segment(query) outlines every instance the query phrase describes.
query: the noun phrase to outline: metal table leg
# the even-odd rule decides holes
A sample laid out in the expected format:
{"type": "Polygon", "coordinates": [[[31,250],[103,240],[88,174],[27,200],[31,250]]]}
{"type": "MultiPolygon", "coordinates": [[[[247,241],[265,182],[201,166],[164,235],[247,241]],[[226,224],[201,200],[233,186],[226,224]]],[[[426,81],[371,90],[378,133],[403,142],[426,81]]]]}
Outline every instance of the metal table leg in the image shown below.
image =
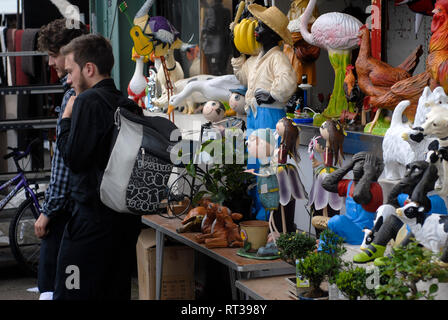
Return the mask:
{"type": "Polygon", "coordinates": [[[156,294],[156,300],[160,300],[161,298],[162,281],[163,271],[163,266],[164,244],[164,235],[161,231],[156,231],[156,294]]]}
{"type": "Polygon", "coordinates": [[[237,290],[235,286],[236,276],[236,271],[229,267],[228,270],[229,270],[230,282],[231,288],[232,300],[236,300],[238,299],[237,290]]]}
{"type": "Polygon", "coordinates": [[[235,285],[236,280],[240,280],[244,278],[249,280],[250,276],[250,272],[239,272],[234,270],[229,267],[228,269],[229,271],[231,288],[232,300],[236,300],[243,299],[247,300],[248,298],[246,294],[245,293],[243,297],[240,297],[241,293],[240,291],[239,293],[235,285]]]}

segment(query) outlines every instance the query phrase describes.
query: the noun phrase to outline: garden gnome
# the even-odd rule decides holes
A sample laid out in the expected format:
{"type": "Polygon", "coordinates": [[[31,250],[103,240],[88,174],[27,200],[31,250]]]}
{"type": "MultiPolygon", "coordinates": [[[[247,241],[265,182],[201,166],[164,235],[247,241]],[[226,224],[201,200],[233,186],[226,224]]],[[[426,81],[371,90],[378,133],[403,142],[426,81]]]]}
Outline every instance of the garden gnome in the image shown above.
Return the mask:
{"type": "Polygon", "coordinates": [[[216,101],[212,100],[214,101],[209,101],[204,105],[202,113],[203,113],[205,119],[213,123],[220,122],[223,118],[224,120],[226,109],[225,111],[225,107],[220,101],[216,101]]]}
{"type": "Polygon", "coordinates": [[[340,197],[346,197],[345,203],[346,211],[345,215],[334,215],[328,222],[328,228],[343,238],[346,243],[357,245],[362,243],[364,236],[363,229],[370,229],[373,227],[376,211],[383,203],[383,194],[382,189],[377,181],[383,170],[384,166],[382,160],[367,152],[359,152],[345,165],[341,168],[328,175],[322,182],[322,187],[329,192],[338,193],[340,197]],[[344,176],[351,171],[353,171],[353,180],[344,179],[344,176]]]}
{"type": "Polygon", "coordinates": [[[231,95],[229,99],[229,104],[230,108],[236,112],[239,117],[240,117],[246,114],[245,111],[245,96],[247,91],[246,87],[241,86],[241,87],[234,89],[230,89],[231,95]]]}
{"type": "Polygon", "coordinates": [[[276,174],[276,167],[271,165],[270,159],[275,151],[277,143],[273,131],[268,128],[266,129],[259,129],[251,133],[248,139],[248,151],[249,155],[256,158],[260,161],[261,165],[258,173],[255,173],[255,169],[249,169],[245,171],[257,176],[257,189],[260,196],[260,199],[263,206],[267,211],[277,210],[279,202],[279,189],[276,174]]]}

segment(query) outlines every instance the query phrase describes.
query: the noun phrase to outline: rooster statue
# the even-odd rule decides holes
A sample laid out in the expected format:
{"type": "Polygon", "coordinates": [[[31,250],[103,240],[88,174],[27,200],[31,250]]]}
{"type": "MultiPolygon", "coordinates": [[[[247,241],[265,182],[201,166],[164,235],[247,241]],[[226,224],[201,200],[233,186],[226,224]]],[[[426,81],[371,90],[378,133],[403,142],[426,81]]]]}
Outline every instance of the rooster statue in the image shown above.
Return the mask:
{"type": "Polygon", "coordinates": [[[133,47],[132,54],[132,60],[136,62],[136,66],[135,71],[128,85],[127,91],[128,93],[128,98],[132,100],[138,104],[138,105],[144,109],[147,109],[145,104],[144,99],[146,95],[145,91],[148,81],[147,77],[144,76],[144,64],[148,62],[149,60],[147,56],[143,57],[137,54],[133,47]]]}
{"type": "Polygon", "coordinates": [[[434,13],[431,28],[432,35],[430,40],[429,51],[430,53],[427,59],[427,69],[431,75],[431,81],[430,85],[432,90],[438,86],[442,86],[446,94],[448,91],[448,0],[438,0],[435,5],[434,13]]]}
{"type": "MultiPolygon", "coordinates": [[[[417,75],[397,82],[382,94],[369,97],[369,103],[378,108],[393,108],[399,104],[402,100],[408,100],[412,103],[406,110],[413,108],[415,111],[419,99],[422,94],[425,87],[429,85],[432,91],[438,86],[442,86],[445,92],[448,92],[448,0],[438,0],[435,5],[431,27],[432,34],[429,46],[429,53],[426,62],[426,71],[417,75]]],[[[359,78],[358,66],[356,63],[356,67],[359,78]]],[[[412,114],[409,120],[413,120],[412,114]]]]}
{"type": "Polygon", "coordinates": [[[361,124],[364,125],[366,124],[365,110],[363,108],[363,103],[365,96],[359,87],[356,77],[354,73],[354,66],[350,64],[346,68],[346,72],[343,86],[346,98],[349,103],[355,103],[354,111],[356,112],[351,112],[347,110],[343,110],[341,114],[340,120],[343,125],[346,124],[346,129],[351,130],[357,130],[356,119],[359,113],[361,113],[361,124]],[[345,121],[348,121],[347,125],[345,121]]]}
{"type": "MultiPolygon", "coordinates": [[[[355,64],[359,87],[366,96],[364,109],[372,109],[376,114],[374,119],[369,126],[364,129],[371,134],[380,116],[381,109],[385,108],[393,110],[398,103],[379,105],[374,102],[376,98],[385,94],[390,90],[393,85],[402,80],[409,79],[418,64],[420,56],[424,53],[420,45],[405,59],[403,63],[396,67],[391,66],[384,62],[375,58],[371,55],[370,38],[370,31],[365,25],[359,30],[360,50],[355,64]]],[[[406,109],[406,115],[408,119],[413,120],[417,103],[406,109]]]]}

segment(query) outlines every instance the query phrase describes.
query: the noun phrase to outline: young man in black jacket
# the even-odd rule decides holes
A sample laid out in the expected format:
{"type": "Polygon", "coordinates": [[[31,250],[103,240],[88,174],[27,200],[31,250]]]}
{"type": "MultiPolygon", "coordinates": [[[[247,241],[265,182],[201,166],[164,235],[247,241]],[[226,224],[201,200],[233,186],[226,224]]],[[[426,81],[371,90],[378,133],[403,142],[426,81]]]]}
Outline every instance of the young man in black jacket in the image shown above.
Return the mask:
{"type": "Polygon", "coordinates": [[[68,102],[61,120],[61,131],[58,142],[58,147],[66,164],[71,169],[71,195],[75,203],[72,217],[68,223],[64,233],[58,260],[54,300],[74,299],[130,299],[131,279],[132,269],[135,256],[135,247],[140,227],[140,217],[116,212],[102,204],[99,194],[101,178],[108,161],[114,124],[114,114],[117,106],[128,104],[129,100],[116,88],[113,80],[110,76],[114,61],[111,45],[103,36],[90,34],[75,39],[60,51],[66,56],[65,65],[68,76],[68,82],[75,90],[76,94],[68,102]]]}

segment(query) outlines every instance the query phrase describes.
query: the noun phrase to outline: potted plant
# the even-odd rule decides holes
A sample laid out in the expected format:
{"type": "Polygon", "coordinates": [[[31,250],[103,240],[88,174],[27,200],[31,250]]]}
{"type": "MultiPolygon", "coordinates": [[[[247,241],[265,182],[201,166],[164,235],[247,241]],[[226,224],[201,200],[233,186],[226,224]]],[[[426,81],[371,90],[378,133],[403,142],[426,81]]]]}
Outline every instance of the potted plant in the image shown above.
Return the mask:
{"type": "Polygon", "coordinates": [[[427,282],[434,279],[441,281],[446,281],[448,271],[436,263],[434,253],[422,247],[416,241],[412,241],[405,246],[400,246],[393,249],[392,254],[385,265],[380,267],[380,282],[375,291],[377,300],[401,300],[434,299],[439,287],[436,283],[430,284],[428,288],[419,289],[418,283],[427,282]]]}
{"type": "Polygon", "coordinates": [[[340,271],[336,276],[335,283],[338,289],[350,300],[356,300],[361,297],[366,296],[369,298],[375,298],[375,290],[367,287],[368,274],[365,268],[359,267],[353,267],[351,264],[350,267],[345,270],[340,271]]]}
{"type": "Polygon", "coordinates": [[[298,260],[297,267],[297,273],[306,278],[310,281],[311,290],[303,293],[299,298],[305,299],[328,298],[328,292],[321,289],[321,285],[324,280],[328,279],[329,283],[334,283],[336,277],[344,265],[344,263],[341,257],[346,251],[343,245],[343,239],[329,229],[327,229],[322,232],[321,237],[320,250],[307,255],[304,259],[298,260]]]}
{"type": "Polygon", "coordinates": [[[304,232],[297,232],[286,233],[282,233],[276,241],[276,244],[279,251],[278,253],[281,259],[295,266],[296,259],[301,259],[305,258],[308,254],[316,249],[316,243],[315,239],[311,237],[304,232]]]}
{"type": "Polygon", "coordinates": [[[318,298],[327,298],[329,293],[321,289],[321,285],[323,281],[327,276],[333,265],[334,261],[332,256],[324,252],[313,252],[307,256],[303,259],[299,260],[297,266],[297,273],[301,276],[309,280],[310,285],[311,289],[302,293],[299,298],[307,300],[310,300],[318,298]]]}
{"type": "Polygon", "coordinates": [[[241,152],[234,143],[233,148],[232,161],[226,158],[225,152],[230,152],[225,144],[225,138],[218,140],[209,140],[203,143],[200,150],[209,154],[213,159],[216,149],[222,146],[222,157],[221,161],[215,161],[205,166],[205,170],[199,170],[195,164],[191,161],[187,166],[187,173],[192,177],[200,180],[205,189],[196,193],[193,198],[193,204],[197,204],[204,196],[209,196],[211,201],[225,205],[234,212],[238,212],[246,215],[250,210],[252,199],[248,193],[248,187],[256,182],[253,175],[246,173],[247,154],[246,152],[241,156],[241,152]],[[244,159],[243,163],[237,163],[240,159],[244,159]]]}

